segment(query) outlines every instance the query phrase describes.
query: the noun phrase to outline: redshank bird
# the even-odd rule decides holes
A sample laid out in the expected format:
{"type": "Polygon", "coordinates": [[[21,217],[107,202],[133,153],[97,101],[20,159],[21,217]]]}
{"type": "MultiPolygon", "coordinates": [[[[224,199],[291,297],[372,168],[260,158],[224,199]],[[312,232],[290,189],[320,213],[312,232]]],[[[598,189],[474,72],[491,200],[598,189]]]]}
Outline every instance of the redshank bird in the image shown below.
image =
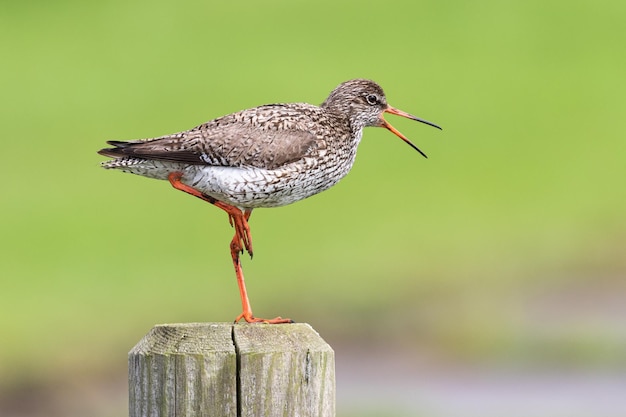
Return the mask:
{"type": "Polygon", "coordinates": [[[354,79],[338,85],[320,106],[303,103],[282,103],[265,105],[220,117],[183,132],[155,138],[126,141],[107,141],[113,147],[100,150],[99,154],[114,158],[102,163],[103,167],[168,181],[173,187],[213,204],[226,212],[235,232],[229,247],[236,274],[243,310],[234,322],[243,319],[248,322],[288,323],[293,321],[287,318],[261,319],[253,315],[246,290],[240,257],[245,249],[252,258],[253,250],[250,230],[248,222],[253,209],[283,206],[309,197],[333,186],[349,172],[353,165],[364,127],[385,127],[426,157],[417,147],[383,118],[384,113],[396,114],[441,129],[439,126],[388,105],[382,88],[372,80],[354,79]]]}

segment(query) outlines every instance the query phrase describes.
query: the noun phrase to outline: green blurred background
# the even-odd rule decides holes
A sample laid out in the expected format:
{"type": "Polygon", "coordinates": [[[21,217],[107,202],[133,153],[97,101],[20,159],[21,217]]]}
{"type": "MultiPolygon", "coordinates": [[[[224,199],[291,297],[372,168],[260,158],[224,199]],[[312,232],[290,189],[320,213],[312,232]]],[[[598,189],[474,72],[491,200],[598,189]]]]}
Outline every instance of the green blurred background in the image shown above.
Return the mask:
{"type": "Polygon", "coordinates": [[[281,315],[312,324],[340,353],[356,349],[412,355],[443,366],[626,370],[626,217],[626,48],[626,3],[618,1],[359,2],[355,1],[174,2],[154,1],[4,1],[0,8],[2,175],[0,239],[0,389],[12,415],[37,415],[39,408],[26,404],[34,391],[50,415],[72,415],[71,397],[92,383],[96,392],[81,396],[90,415],[125,415],[125,399],[94,403],[125,378],[126,352],[157,322],[231,321],[241,309],[227,244],[233,233],[223,212],[172,189],[167,183],[101,169],[98,151],[106,140],[152,137],[187,129],[220,115],[266,103],[300,101],[321,103],[336,85],[349,78],[368,77],[382,84],[391,105],[442,125],[443,132],[392,115],[386,118],[430,156],[426,160],[384,129],[366,129],[353,172],[333,189],[292,206],[255,212],[251,220],[255,243],[255,259],[242,261],[255,314],[264,317],[281,315]]]}

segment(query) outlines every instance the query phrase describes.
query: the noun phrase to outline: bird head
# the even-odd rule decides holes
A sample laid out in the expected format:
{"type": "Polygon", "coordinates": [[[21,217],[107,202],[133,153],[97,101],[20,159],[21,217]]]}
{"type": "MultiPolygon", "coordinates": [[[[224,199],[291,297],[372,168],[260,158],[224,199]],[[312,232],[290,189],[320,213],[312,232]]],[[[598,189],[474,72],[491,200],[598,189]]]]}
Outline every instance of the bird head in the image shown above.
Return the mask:
{"type": "Polygon", "coordinates": [[[335,88],[321,106],[330,109],[343,113],[349,118],[351,124],[358,129],[369,126],[386,128],[400,138],[425,157],[427,156],[406,137],[385,120],[383,116],[387,113],[396,115],[407,118],[441,129],[438,125],[415,116],[393,107],[388,104],[383,90],[378,84],[370,80],[362,79],[355,79],[344,82],[335,88]]]}

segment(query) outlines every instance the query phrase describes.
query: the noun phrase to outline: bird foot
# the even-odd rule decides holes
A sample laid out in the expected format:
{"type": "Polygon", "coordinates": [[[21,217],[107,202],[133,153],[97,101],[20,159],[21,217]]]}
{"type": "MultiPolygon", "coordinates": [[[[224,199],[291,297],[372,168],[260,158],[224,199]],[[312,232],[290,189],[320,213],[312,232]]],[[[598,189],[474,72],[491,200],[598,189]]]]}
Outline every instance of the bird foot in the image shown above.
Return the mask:
{"type": "Polygon", "coordinates": [[[234,323],[238,323],[242,318],[248,323],[256,323],[275,324],[279,324],[294,323],[294,321],[288,318],[277,317],[273,319],[269,319],[257,318],[252,315],[251,312],[249,313],[244,312],[235,319],[234,323]]]}
{"type": "MultiPolygon", "coordinates": [[[[235,235],[231,243],[231,250],[235,250],[240,253],[243,253],[244,247],[252,259],[253,255],[253,251],[250,230],[247,220],[249,217],[249,212],[241,214],[241,212],[228,212],[229,216],[229,221],[231,225],[235,230],[235,235]]],[[[239,210],[235,208],[234,210],[239,210]]]]}

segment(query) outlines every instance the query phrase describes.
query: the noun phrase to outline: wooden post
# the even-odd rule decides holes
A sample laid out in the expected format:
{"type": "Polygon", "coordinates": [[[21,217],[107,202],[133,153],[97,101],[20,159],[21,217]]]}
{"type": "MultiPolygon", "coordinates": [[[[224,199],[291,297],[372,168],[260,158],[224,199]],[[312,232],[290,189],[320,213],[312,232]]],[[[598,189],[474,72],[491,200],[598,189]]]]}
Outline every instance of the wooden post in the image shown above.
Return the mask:
{"type": "Polygon", "coordinates": [[[186,324],[156,325],[129,353],[129,405],[130,417],[192,416],[247,417],[272,417],[276,416],[305,417],[335,417],[334,351],[308,324],[267,325],[263,324],[191,323],[186,324]]]}

